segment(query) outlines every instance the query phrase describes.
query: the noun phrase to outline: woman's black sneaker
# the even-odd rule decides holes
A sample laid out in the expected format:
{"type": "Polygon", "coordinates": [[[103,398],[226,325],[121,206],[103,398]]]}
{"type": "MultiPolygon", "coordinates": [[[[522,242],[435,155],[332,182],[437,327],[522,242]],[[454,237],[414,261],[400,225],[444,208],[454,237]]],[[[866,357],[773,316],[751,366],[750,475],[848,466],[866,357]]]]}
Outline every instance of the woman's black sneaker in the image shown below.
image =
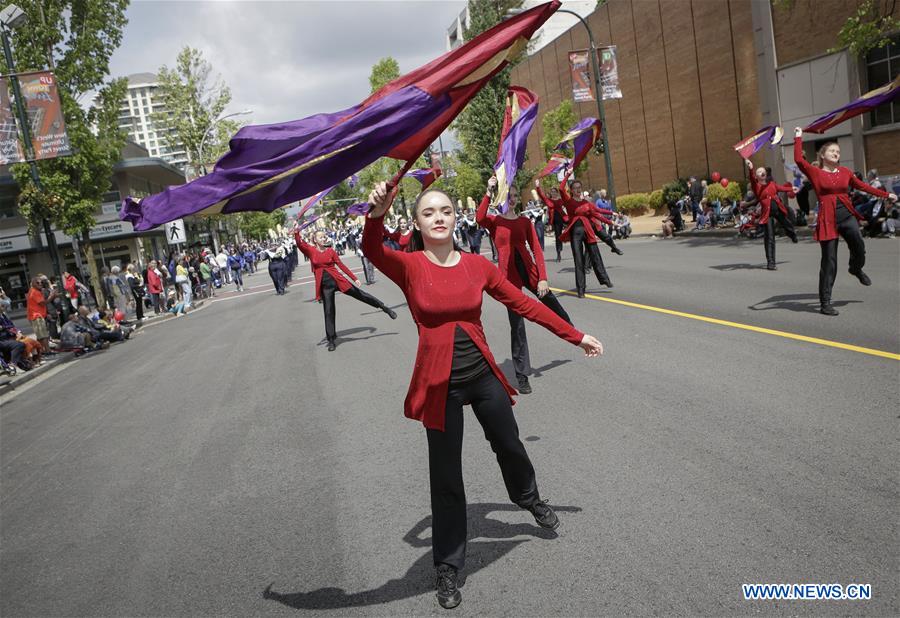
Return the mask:
{"type": "Polygon", "coordinates": [[[560,522],[557,516],[551,507],[547,504],[546,500],[539,500],[527,508],[533,515],[537,524],[546,529],[554,530],[559,527],[560,522]]]}
{"type": "Polygon", "coordinates": [[[840,313],[830,304],[823,304],[820,309],[820,313],[831,316],[836,316],[840,313]]]}
{"type": "Polygon", "coordinates": [[[872,283],[871,279],[860,269],[858,270],[849,270],[850,274],[858,278],[861,284],[865,286],[870,286],[872,283]]]}
{"type": "Polygon", "coordinates": [[[443,609],[451,609],[456,607],[460,604],[462,597],[457,585],[457,571],[453,566],[442,564],[436,567],[436,598],[443,609]]]}

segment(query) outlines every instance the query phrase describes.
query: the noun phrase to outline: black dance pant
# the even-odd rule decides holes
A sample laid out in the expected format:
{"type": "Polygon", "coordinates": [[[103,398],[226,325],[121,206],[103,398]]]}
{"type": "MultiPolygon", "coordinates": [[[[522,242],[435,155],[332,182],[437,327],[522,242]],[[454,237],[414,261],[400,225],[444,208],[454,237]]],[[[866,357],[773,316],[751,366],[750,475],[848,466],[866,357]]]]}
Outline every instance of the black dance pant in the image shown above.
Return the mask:
{"type": "Polygon", "coordinates": [[[461,456],[464,430],[463,405],[470,404],[496,456],[510,500],[525,509],[539,500],[534,468],[521,441],[509,397],[504,387],[491,371],[482,376],[462,384],[450,385],[447,396],[444,430],[426,429],[428,443],[432,518],[432,540],[434,565],[447,564],[459,569],[464,568],[467,534],[466,500],[462,474],[461,456]]]}
{"type": "Polygon", "coordinates": [[[585,274],[584,272],[585,256],[584,251],[586,246],[588,255],[595,274],[599,282],[604,285],[610,281],[598,249],[596,243],[585,243],[586,233],[582,221],[578,219],[572,228],[570,238],[575,266],[576,289],[583,292],[586,288],[585,274]]]}
{"type": "MultiPolygon", "coordinates": [[[[819,278],[819,296],[821,305],[830,304],[832,291],[836,276],[837,268],[837,259],[838,239],[820,241],[821,253],[821,258],[819,278]]],[[[853,216],[837,224],[837,232],[846,242],[850,251],[849,270],[853,273],[861,271],[865,264],[865,244],[860,232],[858,222],[853,216]]]]}
{"type": "Polygon", "coordinates": [[[287,265],[284,259],[269,259],[268,271],[278,294],[283,294],[284,292],[287,279],[287,265]]]}
{"type": "MultiPolygon", "coordinates": [[[[325,322],[326,337],[328,341],[334,341],[336,338],[335,321],[335,294],[338,289],[337,284],[332,276],[328,272],[323,272],[321,283],[321,295],[323,303],[325,322]]],[[[344,294],[385,312],[387,308],[382,301],[352,285],[344,294]]]]}
{"type": "Polygon", "coordinates": [[[557,212],[554,212],[552,223],[554,234],[557,256],[558,261],[561,257],[563,246],[563,242],[560,237],[565,229],[565,223],[561,214],[557,212]]]}
{"type": "MultiPolygon", "coordinates": [[[[510,327],[511,351],[515,372],[518,380],[521,381],[531,374],[530,355],[525,326],[525,319],[520,315],[507,308],[510,327]]],[[[552,292],[548,291],[544,297],[538,297],[540,301],[565,321],[572,325],[570,317],[552,292]]],[[[528,277],[520,257],[516,253],[515,257],[516,265],[521,281],[525,282],[525,287],[537,297],[537,290],[530,285],[528,277]]]]}
{"type": "Polygon", "coordinates": [[[770,215],[764,228],[764,240],[765,252],[768,265],[776,265],[775,230],[775,226],[776,218],[787,236],[793,240],[797,237],[793,224],[787,216],[773,203],[770,211],[770,215]]]}

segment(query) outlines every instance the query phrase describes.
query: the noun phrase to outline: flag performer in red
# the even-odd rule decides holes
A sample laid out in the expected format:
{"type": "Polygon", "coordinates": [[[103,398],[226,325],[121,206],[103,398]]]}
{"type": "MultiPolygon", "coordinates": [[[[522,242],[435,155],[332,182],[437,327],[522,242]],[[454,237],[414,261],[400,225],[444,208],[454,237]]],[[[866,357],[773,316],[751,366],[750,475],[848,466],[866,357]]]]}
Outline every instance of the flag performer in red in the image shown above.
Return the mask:
{"type": "Polygon", "coordinates": [[[775,220],[779,223],[793,243],[799,242],[786,206],[782,201],[778,194],[782,192],[792,195],[796,195],[797,189],[790,184],[780,185],[776,184],[769,174],[765,167],[758,167],[754,173],[753,162],[748,159],[747,163],[749,170],[751,187],[760,205],[759,225],[764,226],[764,244],[768,270],[777,270],[776,260],[775,233],[775,220]]]}

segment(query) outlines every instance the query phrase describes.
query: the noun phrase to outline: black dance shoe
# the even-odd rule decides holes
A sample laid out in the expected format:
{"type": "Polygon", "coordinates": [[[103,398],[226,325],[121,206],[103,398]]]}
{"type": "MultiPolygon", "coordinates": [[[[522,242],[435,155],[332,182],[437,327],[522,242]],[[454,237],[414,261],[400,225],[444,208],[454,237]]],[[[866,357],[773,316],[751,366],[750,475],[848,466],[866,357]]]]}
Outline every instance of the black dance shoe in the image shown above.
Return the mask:
{"type": "Polygon", "coordinates": [[[777,265],[774,263],[771,263],[767,264],[767,270],[774,271],[778,270],[777,269],[777,265]]]}
{"type": "Polygon", "coordinates": [[[799,242],[798,238],[796,234],[794,234],[790,236],[790,240],[791,240],[793,244],[797,244],[799,242]]]}
{"type": "Polygon", "coordinates": [[[840,313],[829,303],[827,304],[822,304],[820,309],[820,313],[830,316],[836,316],[840,313]]]}
{"type": "Polygon", "coordinates": [[[382,310],[394,321],[397,317],[397,313],[390,308],[386,307],[382,310]]]}
{"type": "Polygon", "coordinates": [[[578,289],[577,292],[577,297],[581,299],[585,298],[585,291],[581,289],[578,289]]]}
{"type": "Polygon", "coordinates": [[[328,343],[327,350],[330,352],[335,351],[336,347],[336,345],[335,341],[328,341],[328,343]]]}
{"type": "Polygon", "coordinates": [[[523,377],[518,379],[518,390],[520,394],[530,394],[533,392],[527,377],[523,377]]]}
{"type": "Polygon", "coordinates": [[[860,269],[858,270],[849,270],[850,274],[858,278],[861,284],[865,286],[870,286],[872,283],[871,279],[860,269]]]}
{"type": "Polygon", "coordinates": [[[462,597],[457,584],[457,569],[447,564],[441,564],[436,567],[436,597],[441,607],[445,609],[452,609],[456,607],[461,603],[462,597]]]}
{"type": "Polygon", "coordinates": [[[613,288],[614,287],[612,282],[611,281],[607,275],[601,282],[602,284],[609,288],[613,288]]]}
{"type": "Polygon", "coordinates": [[[547,529],[554,530],[559,527],[560,521],[552,508],[548,505],[546,500],[539,500],[527,508],[533,515],[537,524],[542,527],[547,529]]]}
{"type": "Polygon", "coordinates": [[[622,250],[617,247],[613,247],[615,248],[612,248],[613,253],[617,254],[618,255],[622,255],[624,254],[622,250]]]}

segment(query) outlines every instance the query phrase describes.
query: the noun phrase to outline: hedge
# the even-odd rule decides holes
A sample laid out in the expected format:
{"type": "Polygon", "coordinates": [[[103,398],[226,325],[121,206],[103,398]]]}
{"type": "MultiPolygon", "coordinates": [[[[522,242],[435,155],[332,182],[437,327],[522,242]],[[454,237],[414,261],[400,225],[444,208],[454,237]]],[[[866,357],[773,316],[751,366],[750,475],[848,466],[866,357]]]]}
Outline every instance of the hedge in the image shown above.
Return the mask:
{"type": "Polygon", "coordinates": [[[630,212],[640,214],[649,207],[650,201],[650,195],[646,193],[635,193],[617,196],[616,201],[617,210],[621,212],[630,212]]]}

